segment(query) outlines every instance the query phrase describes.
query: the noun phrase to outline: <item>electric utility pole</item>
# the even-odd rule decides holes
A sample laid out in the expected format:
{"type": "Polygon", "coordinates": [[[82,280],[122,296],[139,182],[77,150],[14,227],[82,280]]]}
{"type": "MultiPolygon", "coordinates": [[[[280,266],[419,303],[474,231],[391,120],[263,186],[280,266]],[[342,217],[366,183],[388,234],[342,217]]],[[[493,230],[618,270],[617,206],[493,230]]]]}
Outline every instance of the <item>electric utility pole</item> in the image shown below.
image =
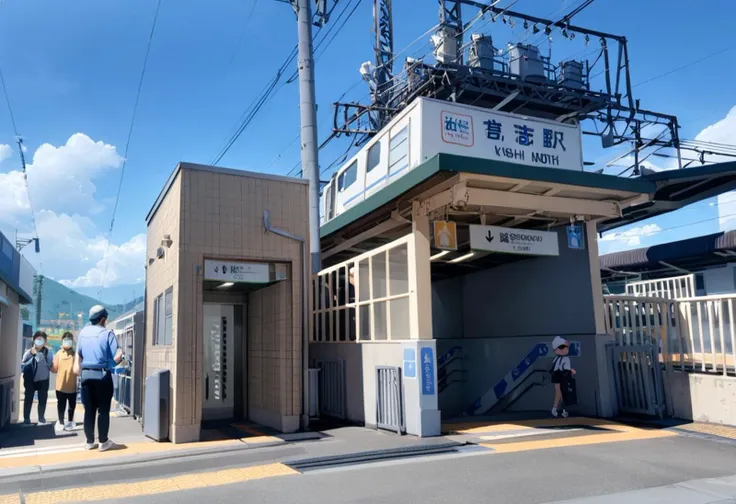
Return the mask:
{"type": "Polygon", "coordinates": [[[302,178],[309,180],[309,237],[312,273],[317,273],[321,268],[319,224],[319,174],[315,88],[314,66],[312,36],[312,25],[313,19],[311,3],[315,0],[290,0],[297,15],[298,33],[298,66],[300,101],[301,140],[301,156],[302,178]]]}

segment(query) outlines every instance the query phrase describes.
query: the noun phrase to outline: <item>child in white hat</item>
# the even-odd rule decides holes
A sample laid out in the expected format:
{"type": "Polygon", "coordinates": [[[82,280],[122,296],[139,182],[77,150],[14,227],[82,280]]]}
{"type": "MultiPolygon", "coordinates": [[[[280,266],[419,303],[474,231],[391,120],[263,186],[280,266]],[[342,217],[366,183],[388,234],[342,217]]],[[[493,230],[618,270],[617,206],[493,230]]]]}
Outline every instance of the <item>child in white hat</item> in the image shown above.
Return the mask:
{"type": "MultiPolygon", "coordinates": [[[[569,350],[569,345],[567,340],[557,335],[553,340],[552,346],[556,356],[553,361],[552,370],[551,368],[552,377],[551,381],[555,386],[555,396],[553,406],[551,412],[554,417],[559,416],[558,408],[563,401],[561,385],[564,381],[572,377],[576,372],[571,366],[571,362],[568,356],[569,350]]],[[[568,415],[563,403],[562,417],[567,419],[568,415]]]]}

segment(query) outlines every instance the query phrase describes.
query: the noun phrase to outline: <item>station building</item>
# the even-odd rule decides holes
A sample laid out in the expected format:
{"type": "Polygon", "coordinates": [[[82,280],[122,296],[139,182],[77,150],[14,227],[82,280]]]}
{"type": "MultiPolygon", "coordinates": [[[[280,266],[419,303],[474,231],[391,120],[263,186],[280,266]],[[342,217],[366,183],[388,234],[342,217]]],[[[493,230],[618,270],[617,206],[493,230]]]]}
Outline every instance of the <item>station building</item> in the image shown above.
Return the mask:
{"type": "Polygon", "coordinates": [[[19,364],[23,349],[23,325],[21,313],[21,306],[32,304],[33,285],[35,270],[27,260],[16,250],[16,246],[0,232],[0,349],[0,418],[0,429],[10,422],[17,420],[18,414],[16,407],[19,396],[21,383],[21,373],[19,364]]]}
{"type": "Polygon", "coordinates": [[[178,165],[148,215],[144,375],[171,370],[171,438],[175,443],[199,439],[202,427],[220,422],[252,421],[287,433],[306,427],[312,415],[421,436],[440,435],[442,421],[461,417],[550,410],[553,394],[549,382],[553,336],[567,337],[578,378],[578,415],[615,416],[620,399],[613,369],[622,369],[610,352],[618,343],[607,327],[597,243],[598,233],[667,212],[734,188],[736,163],[725,163],[626,178],[584,171],[579,127],[542,119],[523,118],[526,127],[565,141],[565,148],[550,154],[548,143],[514,143],[513,135],[493,137],[481,125],[492,122],[512,132],[520,116],[421,97],[401,112],[334,175],[322,192],[320,234],[323,269],[312,276],[308,269],[308,194],[304,180],[184,163],[178,165]]]}
{"type": "Polygon", "coordinates": [[[163,370],[171,371],[171,402],[169,438],[175,443],[199,440],[202,427],[246,419],[284,432],[298,431],[306,422],[304,396],[307,342],[308,265],[307,182],[302,180],[180,162],[147,216],[147,241],[144,376],[163,370]]]}

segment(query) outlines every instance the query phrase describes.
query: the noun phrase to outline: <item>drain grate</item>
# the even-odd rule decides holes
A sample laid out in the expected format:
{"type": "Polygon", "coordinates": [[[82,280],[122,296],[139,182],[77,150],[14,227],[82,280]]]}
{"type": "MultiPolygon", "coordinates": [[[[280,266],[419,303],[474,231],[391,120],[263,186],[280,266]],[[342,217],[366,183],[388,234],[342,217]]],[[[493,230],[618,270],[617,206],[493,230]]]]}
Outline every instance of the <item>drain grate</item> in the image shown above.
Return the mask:
{"type": "Polygon", "coordinates": [[[391,449],[362,452],[331,456],[309,458],[285,463],[289,467],[300,472],[305,472],[313,470],[368,463],[372,462],[431,455],[457,453],[459,448],[465,445],[464,443],[454,442],[429,445],[406,447],[391,449]]]}

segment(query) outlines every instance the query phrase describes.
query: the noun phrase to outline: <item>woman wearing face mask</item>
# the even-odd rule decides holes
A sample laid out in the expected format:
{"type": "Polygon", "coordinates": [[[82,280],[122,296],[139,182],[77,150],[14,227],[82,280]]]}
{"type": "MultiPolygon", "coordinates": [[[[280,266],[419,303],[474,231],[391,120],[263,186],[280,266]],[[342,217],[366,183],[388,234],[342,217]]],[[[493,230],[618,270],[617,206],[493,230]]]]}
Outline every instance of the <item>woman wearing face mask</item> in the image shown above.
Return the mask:
{"type": "Polygon", "coordinates": [[[47,334],[41,331],[37,331],[34,335],[33,342],[33,346],[25,352],[22,358],[23,374],[25,392],[24,399],[24,425],[31,425],[30,416],[33,403],[34,395],[37,391],[38,397],[38,413],[39,425],[46,424],[45,413],[48,395],[50,373],[53,362],[53,355],[49,355],[50,351],[46,346],[47,334]]]}
{"type": "Polygon", "coordinates": [[[58,420],[56,426],[56,431],[67,430],[73,430],[76,426],[74,419],[74,413],[76,405],[77,387],[77,378],[73,371],[73,365],[75,354],[73,336],[71,332],[65,332],[62,337],[62,349],[55,354],[51,370],[56,374],[56,389],[58,420]],[[64,424],[65,411],[68,404],[68,421],[64,424]]]}

